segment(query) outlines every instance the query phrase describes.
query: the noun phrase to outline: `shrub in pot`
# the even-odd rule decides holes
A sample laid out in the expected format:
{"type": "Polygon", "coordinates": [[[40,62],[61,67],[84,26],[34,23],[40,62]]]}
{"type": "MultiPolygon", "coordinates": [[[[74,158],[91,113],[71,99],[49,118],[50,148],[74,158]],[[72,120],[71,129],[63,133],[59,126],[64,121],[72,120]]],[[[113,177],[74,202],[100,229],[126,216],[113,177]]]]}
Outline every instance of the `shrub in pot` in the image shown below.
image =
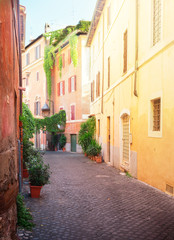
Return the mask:
{"type": "Polygon", "coordinates": [[[29,175],[30,187],[31,197],[37,198],[40,197],[40,193],[42,186],[49,183],[50,174],[51,174],[49,165],[48,164],[44,164],[43,160],[40,158],[36,158],[35,156],[30,162],[28,166],[29,171],[29,175]]]}
{"type": "Polygon", "coordinates": [[[90,145],[88,147],[86,151],[86,153],[90,156],[94,157],[99,156],[99,155],[101,152],[101,145],[100,145],[95,141],[97,140],[92,140],[90,145]]]}

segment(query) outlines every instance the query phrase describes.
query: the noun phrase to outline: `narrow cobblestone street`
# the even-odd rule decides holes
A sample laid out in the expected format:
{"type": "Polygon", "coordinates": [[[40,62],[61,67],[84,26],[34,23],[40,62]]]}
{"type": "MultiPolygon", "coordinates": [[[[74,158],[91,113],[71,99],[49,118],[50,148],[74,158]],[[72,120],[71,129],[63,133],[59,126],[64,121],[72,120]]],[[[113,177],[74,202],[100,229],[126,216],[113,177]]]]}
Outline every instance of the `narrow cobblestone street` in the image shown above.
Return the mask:
{"type": "Polygon", "coordinates": [[[40,199],[33,199],[28,196],[29,188],[27,184],[23,184],[27,207],[29,207],[33,215],[36,226],[32,233],[27,232],[19,239],[50,240],[57,240],[61,239],[72,240],[80,240],[84,239],[91,240],[96,239],[117,240],[138,240],[142,239],[147,240],[174,240],[174,198],[173,198],[134,179],[121,175],[119,171],[111,167],[104,163],[98,164],[92,161],[80,154],[63,153],[47,152],[44,158],[50,165],[52,173],[51,178],[51,184],[44,186],[42,190],[40,199]]]}

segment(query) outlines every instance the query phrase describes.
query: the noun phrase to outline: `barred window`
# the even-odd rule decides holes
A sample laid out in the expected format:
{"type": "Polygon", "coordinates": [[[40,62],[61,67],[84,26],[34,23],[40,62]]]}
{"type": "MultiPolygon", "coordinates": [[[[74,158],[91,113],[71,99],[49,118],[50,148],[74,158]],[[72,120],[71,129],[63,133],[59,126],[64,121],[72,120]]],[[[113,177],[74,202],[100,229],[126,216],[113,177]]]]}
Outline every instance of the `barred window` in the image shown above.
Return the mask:
{"type": "Polygon", "coordinates": [[[153,45],[154,45],[160,41],[161,39],[161,0],[153,0],[153,45]]]}
{"type": "Polygon", "coordinates": [[[160,99],[156,99],[152,101],[153,107],[153,131],[160,131],[160,120],[161,114],[160,110],[161,106],[161,99],[159,98],[160,99]]]}

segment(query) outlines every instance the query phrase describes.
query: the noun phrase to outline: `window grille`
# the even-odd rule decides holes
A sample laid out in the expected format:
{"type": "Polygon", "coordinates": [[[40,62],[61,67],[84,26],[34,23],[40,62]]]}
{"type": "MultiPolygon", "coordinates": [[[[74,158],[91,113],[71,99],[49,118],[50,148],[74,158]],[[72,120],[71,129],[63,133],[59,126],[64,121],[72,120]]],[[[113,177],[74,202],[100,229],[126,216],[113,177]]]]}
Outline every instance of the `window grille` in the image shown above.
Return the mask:
{"type": "Polygon", "coordinates": [[[161,0],[153,0],[153,45],[154,45],[160,41],[161,39],[161,0]]]}
{"type": "Polygon", "coordinates": [[[153,131],[160,131],[160,118],[161,114],[160,111],[161,101],[160,99],[156,99],[154,100],[153,101],[153,131]]]}

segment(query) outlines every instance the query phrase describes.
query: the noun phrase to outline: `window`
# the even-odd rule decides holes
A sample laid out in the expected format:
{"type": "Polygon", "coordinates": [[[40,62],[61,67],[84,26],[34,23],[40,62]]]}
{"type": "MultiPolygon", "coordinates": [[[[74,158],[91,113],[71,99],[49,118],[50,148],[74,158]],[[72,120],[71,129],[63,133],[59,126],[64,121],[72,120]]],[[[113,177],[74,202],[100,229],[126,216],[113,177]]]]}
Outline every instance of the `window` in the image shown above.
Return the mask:
{"type": "Polygon", "coordinates": [[[109,5],[107,9],[107,27],[109,30],[109,28],[111,24],[111,5],[109,5]]]}
{"type": "Polygon", "coordinates": [[[94,100],[94,80],[91,84],[91,102],[95,101],[94,100]]]}
{"type": "Polygon", "coordinates": [[[62,54],[62,66],[64,69],[65,65],[65,54],[62,54]]]}
{"type": "Polygon", "coordinates": [[[71,64],[71,50],[69,48],[68,53],[68,64],[71,64]]]}
{"type": "Polygon", "coordinates": [[[100,72],[98,72],[98,74],[96,76],[96,98],[100,96],[100,72]]]}
{"type": "Polygon", "coordinates": [[[156,99],[152,101],[153,109],[153,131],[160,131],[160,114],[161,116],[160,112],[160,108],[161,102],[160,104],[161,100],[160,99],[156,99]]]}
{"type": "Polygon", "coordinates": [[[110,57],[108,57],[108,89],[110,86],[110,57]]]}
{"type": "Polygon", "coordinates": [[[26,65],[29,65],[30,63],[30,53],[27,53],[26,56],[26,65]]]}
{"type": "Polygon", "coordinates": [[[154,45],[160,41],[161,39],[161,0],[153,0],[153,45],[154,45]]]}
{"type": "Polygon", "coordinates": [[[39,72],[36,72],[36,80],[39,81],[39,72]]]}
{"type": "Polygon", "coordinates": [[[68,88],[69,92],[73,92],[76,91],[76,76],[73,76],[69,78],[68,81],[68,88]]]}
{"type": "Polygon", "coordinates": [[[38,45],[35,49],[35,58],[36,60],[40,58],[41,56],[41,45],[38,45]]]}
{"type": "Polygon", "coordinates": [[[26,80],[26,88],[29,84],[29,77],[27,75],[26,80]]]}
{"type": "Polygon", "coordinates": [[[40,106],[40,101],[38,101],[34,103],[34,108],[35,112],[34,110],[35,114],[35,115],[40,116],[40,108],[41,104],[40,106]]]}
{"type": "Polygon", "coordinates": [[[148,131],[148,136],[151,137],[162,137],[162,93],[159,93],[154,95],[153,94],[153,98],[151,98],[149,108],[149,114],[148,131]]]}
{"type": "Polygon", "coordinates": [[[123,63],[123,73],[126,73],[127,71],[127,29],[124,34],[124,48],[123,63]]]}
{"type": "Polygon", "coordinates": [[[62,82],[57,83],[57,92],[58,96],[66,95],[65,94],[65,81],[60,81],[62,82]]]}
{"type": "Polygon", "coordinates": [[[75,120],[75,105],[71,105],[71,120],[75,120]]]}

